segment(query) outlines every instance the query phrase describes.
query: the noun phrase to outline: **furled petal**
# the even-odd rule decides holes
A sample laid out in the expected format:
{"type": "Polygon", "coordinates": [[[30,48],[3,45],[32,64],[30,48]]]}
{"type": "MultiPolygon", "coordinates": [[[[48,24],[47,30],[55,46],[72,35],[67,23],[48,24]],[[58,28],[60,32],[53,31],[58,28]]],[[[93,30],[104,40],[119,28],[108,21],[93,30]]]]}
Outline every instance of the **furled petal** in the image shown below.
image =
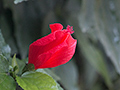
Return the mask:
{"type": "Polygon", "coordinates": [[[47,36],[43,37],[44,38],[39,39],[31,44],[29,48],[29,62],[27,63],[31,63],[35,65],[35,67],[39,65],[40,66],[45,62],[46,62],[47,59],[48,61],[51,55],[51,53],[53,53],[57,51],[58,49],[63,47],[64,46],[65,46],[65,42],[64,45],[59,45],[66,39],[66,37],[68,34],[63,31],[57,31],[53,33],[52,33],[47,36]],[[37,64],[38,63],[40,64],[37,64]]]}
{"type": "Polygon", "coordinates": [[[61,48],[67,47],[67,43],[63,43],[59,45],[44,53],[38,56],[38,58],[35,63],[35,69],[39,68],[43,68],[41,66],[45,64],[46,66],[46,62],[58,51],[62,49],[61,48]]]}
{"type": "Polygon", "coordinates": [[[60,23],[56,23],[54,24],[50,24],[49,26],[51,30],[51,32],[53,32],[57,30],[62,30],[63,28],[63,27],[60,23]]]}
{"type": "Polygon", "coordinates": [[[52,33],[48,35],[40,39],[39,39],[31,44],[29,48],[29,59],[28,63],[30,63],[34,64],[40,54],[41,54],[45,51],[42,49],[46,49],[43,47],[49,44],[49,43],[55,40],[55,36],[54,33],[52,33]]]}
{"type": "Polygon", "coordinates": [[[50,24],[50,28],[52,32],[52,33],[40,39],[39,39],[31,44],[29,48],[29,59],[28,63],[30,63],[34,64],[35,68],[35,69],[42,68],[50,68],[58,66],[66,63],[71,59],[74,54],[76,46],[77,40],[73,39],[71,35],[73,32],[73,28],[70,26],[66,27],[68,28],[63,30],[62,31],[63,27],[61,24],[57,23],[54,24],[50,24]]]}
{"type": "Polygon", "coordinates": [[[70,47],[65,47],[60,49],[62,50],[60,50],[53,55],[46,63],[39,67],[42,68],[50,68],[54,67],[67,63],[72,57],[75,51],[76,42],[75,44],[74,42],[74,45],[70,47]]]}
{"type": "Polygon", "coordinates": [[[68,35],[67,39],[62,43],[67,43],[67,46],[60,48],[60,50],[56,50],[58,51],[54,53],[50,59],[45,62],[45,63],[40,66],[40,68],[50,68],[58,66],[66,63],[71,59],[74,54],[76,46],[77,40],[73,39],[71,35],[68,35]]]}

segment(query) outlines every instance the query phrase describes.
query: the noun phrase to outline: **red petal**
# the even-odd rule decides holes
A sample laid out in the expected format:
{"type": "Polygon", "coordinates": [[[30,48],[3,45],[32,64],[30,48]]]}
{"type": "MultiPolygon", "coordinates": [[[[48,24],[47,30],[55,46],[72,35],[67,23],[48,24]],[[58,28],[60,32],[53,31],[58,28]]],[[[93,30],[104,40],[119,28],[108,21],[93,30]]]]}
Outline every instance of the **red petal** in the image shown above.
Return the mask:
{"type": "Polygon", "coordinates": [[[48,61],[51,55],[51,53],[53,53],[57,51],[58,49],[63,47],[64,45],[65,47],[65,44],[61,46],[60,45],[66,38],[68,34],[63,31],[58,31],[53,33],[52,33],[47,36],[43,37],[44,38],[39,39],[31,44],[29,48],[29,62],[27,63],[31,63],[35,65],[35,68],[42,65],[45,61],[46,62],[47,59],[48,61]],[[57,48],[55,47],[58,46],[57,48]]]}
{"type": "Polygon", "coordinates": [[[47,61],[41,66],[38,68],[50,68],[58,66],[66,63],[71,59],[74,54],[76,46],[77,40],[73,39],[71,35],[69,35],[65,41],[64,40],[63,44],[66,43],[67,43],[67,46],[60,48],[60,50],[56,50],[58,51],[54,53],[51,58],[47,61]]]}
{"type": "Polygon", "coordinates": [[[76,42],[75,45],[74,45],[70,47],[65,47],[60,49],[62,50],[60,50],[53,55],[46,63],[45,61],[45,65],[44,63],[41,67],[40,65],[40,68],[50,68],[54,67],[67,63],[72,57],[75,51],[76,42]]]}
{"type": "Polygon", "coordinates": [[[42,68],[41,66],[45,64],[46,64],[46,63],[57,51],[62,50],[60,49],[67,46],[67,43],[62,43],[62,44],[57,46],[46,52],[40,55],[37,60],[35,64],[35,69],[42,68]]]}
{"type": "Polygon", "coordinates": [[[60,23],[56,23],[54,24],[50,24],[49,26],[51,30],[51,32],[53,32],[57,30],[62,30],[63,28],[63,27],[60,23]]]}
{"type": "Polygon", "coordinates": [[[67,33],[67,30],[63,30],[62,31],[63,27],[61,24],[57,23],[53,24],[50,24],[51,31],[54,32],[50,34],[40,39],[39,39],[31,44],[29,48],[29,59],[28,63],[31,63],[35,65],[35,69],[42,68],[49,68],[58,66],[66,63],[71,59],[74,54],[76,46],[77,40],[73,39],[70,33],[67,33]]]}
{"type": "Polygon", "coordinates": [[[55,40],[55,36],[54,33],[52,33],[48,35],[40,39],[39,39],[31,44],[29,48],[29,59],[28,63],[30,63],[34,64],[36,61],[39,55],[43,53],[44,52],[43,48],[44,49],[43,47],[51,42],[55,40]]]}

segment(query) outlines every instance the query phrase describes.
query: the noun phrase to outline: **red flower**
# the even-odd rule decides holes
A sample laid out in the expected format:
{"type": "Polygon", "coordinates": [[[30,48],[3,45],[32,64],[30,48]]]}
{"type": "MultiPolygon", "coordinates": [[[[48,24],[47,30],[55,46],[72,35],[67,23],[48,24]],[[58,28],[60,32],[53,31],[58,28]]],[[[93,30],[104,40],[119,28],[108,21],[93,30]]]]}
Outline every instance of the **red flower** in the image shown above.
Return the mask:
{"type": "Polygon", "coordinates": [[[31,44],[29,48],[29,59],[28,63],[34,64],[35,68],[35,69],[44,68],[50,68],[58,66],[66,63],[71,59],[74,54],[76,46],[77,40],[73,39],[71,35],[74,31],[73,32],[72,26],[71,28],[68,24],[67,29],[63,29],[63,26],[61,24],[57,23],[54,24],[50,24],[50,28],[52,32],[52,33],[40,39],[39,39],[31,44]]]}

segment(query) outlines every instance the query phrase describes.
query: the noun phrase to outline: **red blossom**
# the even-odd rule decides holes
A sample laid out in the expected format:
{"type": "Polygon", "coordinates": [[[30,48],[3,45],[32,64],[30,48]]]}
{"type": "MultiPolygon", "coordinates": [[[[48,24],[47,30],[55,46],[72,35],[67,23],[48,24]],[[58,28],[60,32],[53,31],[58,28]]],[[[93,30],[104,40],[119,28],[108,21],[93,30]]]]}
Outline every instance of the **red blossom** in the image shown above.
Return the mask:
{"type": "Polygon", "coordinates": [[[74,31],[73,32],[72,26],[71,28],[68,24],[67,29],[63,29],[63,26],[61,24],[57,23],[54,24],[50,24],[50,28],[52,32],[52,33],[40,39],[39,39],[31,44],[29,48],[29,58],[28,63],[34,64],[35,68],[35,69],[44,68],[50,68],[54,67],[67,63],[72,57],[74,55],[76,46],[77,40],[72,37],[71,35],[74,31]]]}

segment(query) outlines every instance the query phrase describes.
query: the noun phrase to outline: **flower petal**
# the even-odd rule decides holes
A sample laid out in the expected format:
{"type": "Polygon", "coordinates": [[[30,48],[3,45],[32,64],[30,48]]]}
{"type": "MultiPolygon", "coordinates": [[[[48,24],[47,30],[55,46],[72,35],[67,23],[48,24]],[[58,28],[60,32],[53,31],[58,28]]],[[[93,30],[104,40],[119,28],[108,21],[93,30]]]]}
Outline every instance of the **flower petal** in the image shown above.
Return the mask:
{"type": "Polygon", "coordinates": [[[73,45],[70,47],[64,47],[62,48],[57,52],[46,62],[44,62],[46,63],[41,66],[39,67],[42,68],[50,68],[58,66],[66,63],[71,59],[74,54],[76,46],[76,42],[75,41],[74,45],[73,45]]]}
{"type": "Polygon", "coordinates": [[[60,48],[67,47],[67,43],[63,43],[59,45],[44,53],[40,55],[39,55],[38,59],[34,62],[35,64],[35,69],[42,68],[41,66],[45,64],[46,64],[46,62],[58,51],[62,49],[60,48]]]}
{"type": "Polygon", "coordinates": [[[39,66],[43,64],[45,62],[47,62],[45,61],[50,59],[48,57],[52,56],[51,55],[51,53],[55,52],[60,48],[64,47],[65,46],[65,42],[64,45],[61,46],[60,44],[66,39],[66,37],[68,34],[63,31],[57,31],[53,33],[52,33],[47,36],[43,37],[44,38],[39,39],[31,44],[29,48],[29,62],[27,63],[31,63],[35,65],[36,68],[36,65],[40,65],[39,66]]]}
{"type": "Polygon", "coordinates": [[[54,24],[50,24],[49,26],[51,30],[51,32],[53,32],[57,30],[62,30],[63,28],[63,27],[60,23],[56,23],[54,24]]]}
{"type": "Polygon", "coordinates": [[[67,39],[67,40],[64,41],[63,44],[66,43],[67,43],[67,46],[60,48],[60,50],[56,50],[58,51],[54,53],[50,59],[45,62],[42,66],[39,67],[42,68],[50,68],[58,66],[66,63],[71,59],[74,54],[76,46],[77,40],[73,39],[74,38],[71,39],[72,36],[70,34],[67,39]],[[71,41],[68,40],[72,39],[71,40],[71,41]]]}
{"type": "Polygon", "coordinates": [[[74,32],[73,31],[72,27],[67,27],[67,29],[63,30],[62,31],[63,27],[61,24],[57,23],[53,24],[50,24],[50,28],[52,32],[52,33],[40,39],[39,39],[31,44],[29,48],[29,59],[28,63],[30,63],[34,64],[35,68],[35,69],[42,68],[50,68],[54,67],[67,63],[72,57],[74,55],[76,46],[77,40],[76,40],[70,35],[74,32]]]}
{"type": "Polygon", "coordinates": [[[51,42],[55,40],[55,36],[54,33],[52,33],[48,35],[40,39],[39,39],[31,44],[29,47],[29,59],[28,63],[30,63],[34,64],[34,63],[40,54],[41,54],[45,51],[42,49],[46,49],[42,47],[44,47],[44,46],[49,44],[51,42]]]}

